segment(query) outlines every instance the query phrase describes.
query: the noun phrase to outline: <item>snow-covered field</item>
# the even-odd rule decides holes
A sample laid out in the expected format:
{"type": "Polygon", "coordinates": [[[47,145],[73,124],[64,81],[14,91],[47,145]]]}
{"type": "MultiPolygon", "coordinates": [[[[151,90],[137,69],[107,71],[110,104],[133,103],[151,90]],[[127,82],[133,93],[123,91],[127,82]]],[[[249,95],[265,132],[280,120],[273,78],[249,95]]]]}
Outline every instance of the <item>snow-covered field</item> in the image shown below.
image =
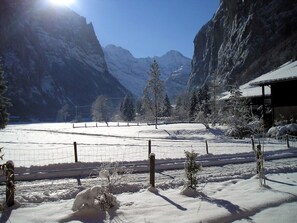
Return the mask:
{"type": "MultiPolygon", "coordinates": [[[[16,167],[16,181],[18,178],[18,171],[23,171],[19,176],[26,179],[23,175],[39,176],[37,172],[32,173],[32,169],[42,169],[47,180],[24,181],[17,181],[16,190],[16,198],[17,204],[12,208],[6,209],[1,215],[0,222],[138,222],[296,222],[297,186],[297,148],[287,149],[286,143],[271,139],[260,140],[265,150],[265,160],[266,186],[259,188],[259,181],[255,175],[255,164],[250,139],[232,139],[224,136],[225,127],[220,127],[207,130],[201,124],[185,124],[161,125],[157,131],[153,126],[142,125],[128,126],[122,122],[118,128],[117,123],[111,123],[109,127],[102,125],[96,128],[94,123],[88,123],[88,129],[82,123],[80,128],[73,128],[72,124],[44,124],[10,125],[5,129],[1,130],[0,141],[0,147],[4,147],[5,160],[13,160],[16,167]],[[84,178],[80,179],[66,178],[54,179],[55,175],[61,178],[66,168],[77,168],[76,172],[81,170],[81,165],[92,162],[96,164],[107,161],[116,161],[127,164],[134,168],[137,173],[131,174],[128,178],[117,190],[116,195],[121,205],[107,214],[93,209],[84,208],[74,213],[71,209],[76,194],[86,188],[100,184],[99,178],[84,178]],[[201,155],[199,159],[205,168],[199,173],[199,187],[197,193],[186,196],[181,194],[184,176],[182,168],[184,155],[184,150],[193,150],[201,155]],[[147,163],[149,138],[152,140],[152,150],[156,155],[157,162],[156,185],[157,190],[152,192],[148,190],[149,184],[149,177],[147,171],[147,163]],[[78,146],[78,158],[81,163],[74,167],[73,142],[76,141],[78,146]],[[210,154],[206,155],[205,144],[207,139],[210,154]],[[29,167],[32,165],[41,167],[29,167]]],[[[5,186],[1,185],[1,199],[4,199],[5,186]]]]}

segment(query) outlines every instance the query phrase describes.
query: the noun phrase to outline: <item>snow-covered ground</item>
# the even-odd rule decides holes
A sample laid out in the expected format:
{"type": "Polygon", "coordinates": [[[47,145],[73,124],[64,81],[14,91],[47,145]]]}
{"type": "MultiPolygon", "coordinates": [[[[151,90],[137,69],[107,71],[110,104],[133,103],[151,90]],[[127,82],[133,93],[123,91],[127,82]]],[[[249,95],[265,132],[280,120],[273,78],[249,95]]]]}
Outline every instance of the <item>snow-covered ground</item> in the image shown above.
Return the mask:
{"type": "MultiPolygon", "coordinates": [[[[231,139],[224,136],[225,127],[220,127],[207,130],[202,125],[194,124],[161,125],[157,131],[153,126],[142,125],[138,126],[127,126],[117,127],[117,123],[111,123],[109,128],[105,126],[84,128],[82,123],[80,128],[72,128],[72,124],[46,124],[12,125],[1,131],[0,146],[4,148],[5,160],[11,159],[15,162],[16,172],[21,170],[30,175],[32,169],[38,169],[29,165],[38,165],[50,179],[30,181],[17,181],[16,190],[16,205],[1,213],[0,222],[108,222],[108,218],[112,222],[291,222],[296,222],[297,186],[297,148],[288,149],[285,143],[270,139],[261,140],[264,146],[267,159],[265,163],[266,187],[259,187],[259,181],[255,175],[255,166],[250,139],[231,139]],[[137,163],[134,167],[138,173],[129,175],[127,179],[115,192],[117,198],[120,202],[120,206],[107,214],[93,209],[84,208],[74,213],[71,209],[76,194],[84,189],[100,184],[100,180],[96,178],[72,179],[74,178],[54,179],[54,173],[49,174],[46,170],[52,171],[54,165],[56,175],[61,177],[66,167],[70,168],[74,160],[73,155],[73,141],[78,142],[78,153],[79,161],[88,162],[117,161],[130,164],[137,163]],[[199,184],[198,193],[187,196],[181,194],[184,176],[182,165],[185,150],[194,150],[202,154],[199,158],[205,168],[199,173],[199,184]],[[148,153],[147,142],[150,138],[152,142],[152,150],[159,161],[156,176],[156,191],[149,191],[149,178],[146,168],[141,171],[137,171],[147,160],[148,153]],[[207,140],[210,154],[205,154],[205,140],[207,140]]],[[[5,187],[1,185],[1,200],[5,199],[5,187]]],[[[89,126],[95,126],[95,123],[88,123],[89,126]]],[[[86,165],[84,162],[76,165],[86,165]]]]}

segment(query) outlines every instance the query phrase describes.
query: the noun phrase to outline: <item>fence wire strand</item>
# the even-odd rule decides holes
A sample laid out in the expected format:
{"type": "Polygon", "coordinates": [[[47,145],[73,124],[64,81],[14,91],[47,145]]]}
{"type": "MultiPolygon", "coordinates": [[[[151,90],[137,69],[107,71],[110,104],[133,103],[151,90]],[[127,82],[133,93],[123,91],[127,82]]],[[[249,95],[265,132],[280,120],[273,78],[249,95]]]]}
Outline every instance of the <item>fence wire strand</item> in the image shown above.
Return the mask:
{"type": "MultiPolygon", "coordinates": [[[[34,144],[24,144],[19,147],[8,143],[4,145],[5,151],[5,160],[13,160],[17,167],[43,166],[51,164],[70,163],[75,163],[74,145],[70,143],[34,144]]],[[[138,143],[116,144],[111,144],[105,143],[101,144],[77,143],[77,157],[79,162],[110,162],[139,161],[148,160],[148,144],[144,141],[139,141],[138,143]]],[[[188,151],[192,150],[202,155],[206,154],[205,147],[205,142],[201,140],[199,141],[188,140],[182,141],[159,141],[157,140],[152,142],[151,152],[155,153],[157,159],[167,159],[184,158],[184,150],[188,151]]],[[[225,142],[215,143],[216,150],[216,154],[223,154],[227,152],[226,148],[235,150],[238,152],[250,150],[251,146],[248,141],[245,143],[223,143],[225,142]]],[[[287,138],[286,136],[276,139],[268,139],[265,144],[269,143],[269,147],[274,148],[280,148],[280,145],[285,148],[287,138]]],[[[297,147],[297,136],[288,136],[290,147],[297,147]]],[[[212,152],[212,143],[209,143],[209,148],[211,154],[212,152]]]]}

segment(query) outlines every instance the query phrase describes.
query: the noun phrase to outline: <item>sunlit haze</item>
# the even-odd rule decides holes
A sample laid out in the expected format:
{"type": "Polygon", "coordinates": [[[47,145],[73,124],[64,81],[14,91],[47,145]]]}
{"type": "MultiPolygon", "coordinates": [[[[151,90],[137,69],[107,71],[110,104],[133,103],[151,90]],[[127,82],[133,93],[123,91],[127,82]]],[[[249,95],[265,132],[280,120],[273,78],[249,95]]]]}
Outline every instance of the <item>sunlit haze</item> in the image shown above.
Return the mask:
{"type": "Polygon", "coordinates": [[[76,1],[74,0],[49,0],[51,3],[57,5],[70,6],[76,1]]]}

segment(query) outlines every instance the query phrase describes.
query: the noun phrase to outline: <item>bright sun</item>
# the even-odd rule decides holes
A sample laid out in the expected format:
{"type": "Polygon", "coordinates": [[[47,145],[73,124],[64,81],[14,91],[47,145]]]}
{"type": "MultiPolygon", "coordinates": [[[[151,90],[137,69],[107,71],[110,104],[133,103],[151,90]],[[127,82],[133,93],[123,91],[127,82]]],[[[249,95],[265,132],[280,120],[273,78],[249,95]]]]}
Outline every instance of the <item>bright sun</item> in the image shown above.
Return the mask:
{"type": "Polygon", "coordinates": [[[50,0],[51,3],[57,5],[61,5],[68,6],[74,3],[75,0],[50,0]]]}

